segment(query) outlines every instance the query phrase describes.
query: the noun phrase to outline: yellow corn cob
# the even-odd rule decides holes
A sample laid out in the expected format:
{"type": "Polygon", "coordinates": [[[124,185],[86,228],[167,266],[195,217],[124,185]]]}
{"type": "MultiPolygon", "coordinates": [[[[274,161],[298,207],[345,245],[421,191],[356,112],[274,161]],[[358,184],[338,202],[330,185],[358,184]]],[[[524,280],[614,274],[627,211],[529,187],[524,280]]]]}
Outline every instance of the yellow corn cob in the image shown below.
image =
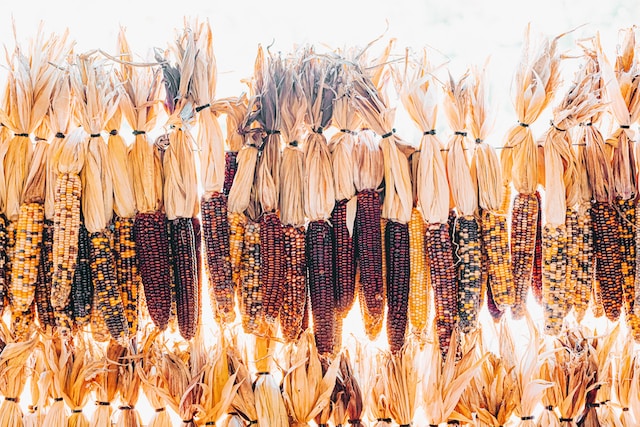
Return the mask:
{"type": "Polygon", "coordinates": [[[244,235],[244,240],[240,276],[241,286],[238,287],[241,293],[239,300],[243,328],[246,333],[251,333],[258,332],[262,324],[262,299],[260,283],[260,265],[261,261],[260,244],[260,226],[258,222],[249,221],[246,225],[244,235]]]}
{"type": "Polygon", "coordinates": [[[543,263],[543,297],[545,320],[545,333],[552,335],[557,335],[561,329],[564,315],[565,299],[571,298],[572,294],[567,294],[565,284],[567,265],[566,250],[567,242],[565,225],[561,225],[556,227],[547,225],[543,228],[542,233],[543,263]]]}
{"type": "Polygon", "coordinates": [[[593,242],[593,236],[591,226],[590,210],[588,208],[578,216],[578,237],[577,241],[578,247],[578,259],[576,285],[573,300],[573,304],[575,316],[579,323],[582,320],[590,302],[594,278],[594,268],[595,264],[593,258],[594,253],[593,242]]]}
{"type": "Polygon", "coordinates": [[[567,315],[573,306],[577,283],[579,266],[578,265],[578,238],[579,234],[578,229],[578,213],[576,209],[571,208],[567,208],[565,225],[566,229],[566,256],[567,268],[564,289],[567,297],[563,299],[563,318],[567,315]]]}
{"type": "Polygon", "coordinates": [[[244,240],[244,236],[247,219],[245,214],[237,212],[228,212],[228,218],[230,230],[229,234],[230,246],[230,260],[231,264],[233,281],[235,284],[237,289],[239,290],[240,282],[240,272],[244,240]]]}
{"type": "Polygon", "coordinates": [[[419,334],[426,328],[429,315],[428,314],[429,306],[428,273],[426,253],[424,240],[426,227],[424,220],[420,212],[414,207],[409,224],[410,246],[410,282],[409,305],[409,320],[414,330],[419,334]]]}
{"type": "Polygon", "coordinates": [[[10,289],[10,297],[12,310],[19,313],[26,312],[33,302],[35,294],[35,287],[37,279],[44,222],[44,205],[37,203],[21,204],[16,229],[15,246],[13,251],[12,278],[10,289]]]}
{"type": "Polygon", "coordinates": [[[53,251],[54,271],[52,282],[51,302],[54,310],[64,310],[68,305],[77,261],[79,229],[80,225],[80,197],[82,189],[80,178],[77,174],[59,174],[56,184],[53,251]]]}
{"type": "Polygon", "coordinates": [[[35,330],[35,304],[32,299],[32,304],[24,312],[14,311],[11,312],[11,330],[13,338],[16,342],[23,342],[29,340],[32,334],[35,330]]]}
{"type": "Polygon", "coordinates": [[[485,210],[482,213],[481,225],[482,239],[488,261],[487,276],[494,300],[497,305],[502,307],[511,306],[515,301],[515,291],[511,263],[511,256],[509,244],[508,227],[506,215],[485,210]]]}

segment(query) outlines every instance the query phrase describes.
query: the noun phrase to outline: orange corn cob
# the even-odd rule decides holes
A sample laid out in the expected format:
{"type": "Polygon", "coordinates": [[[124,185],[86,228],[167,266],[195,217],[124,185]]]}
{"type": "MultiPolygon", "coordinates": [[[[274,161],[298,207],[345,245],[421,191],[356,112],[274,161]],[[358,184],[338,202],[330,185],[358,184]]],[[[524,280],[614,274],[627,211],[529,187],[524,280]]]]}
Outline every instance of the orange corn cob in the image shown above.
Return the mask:
{"type": "Polygon", "coordinates": [[[305,247],[305,233],[304,228],[292,226],[284,226],[283,231],[284,237],[286,264],[283,302],[280,314],[280,322],[284,339],[288,342],[292,342],[297,340],[303,330],[303,320],[305,313],[306,302],[308,298],[306,270],[305,247]]]}

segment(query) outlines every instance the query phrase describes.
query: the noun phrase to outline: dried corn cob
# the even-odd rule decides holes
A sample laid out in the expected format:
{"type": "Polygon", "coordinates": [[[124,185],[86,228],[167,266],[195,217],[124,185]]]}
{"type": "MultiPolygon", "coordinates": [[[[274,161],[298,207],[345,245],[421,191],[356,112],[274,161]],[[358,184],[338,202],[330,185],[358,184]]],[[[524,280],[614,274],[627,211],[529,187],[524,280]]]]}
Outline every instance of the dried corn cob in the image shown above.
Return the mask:
{"type": "Polygon", "coordinates": [[[578,217],[577,241],[578,247],[578,257],[576,281],[573,304],[574,312],[579,323],[582,320],[590,302],[594,277],[594,269],[595,263],[593,257],[594,253],[593,240],[593,232],[591,224],[590,207],[587,207],[578,217]]]}
{"type": "Polygon", "coordinates": [[[482,243],[486,249],[488,270],[487,273],[487,279],[490,284],[494,302],[503,307],[513,305],[515,297],[511,259],[511,254],[509,244],[507,218],[506,214],[504,214],[483,210],[481,222],[482,243]]]}
{"type": "Polygon", "coordinates": [[[533,194],[520,194],[515,197],[512,211],[511,234],[511,251],[513,270],[513,276],[515,288],[515,301],[512,310],[514,318],[521,318],[526,308],[527,295],[531,282],[534,263],[534,256],[537,237],[538,218],[540,209],[538,196],[533,194]]]}
{"type": "Polygon", "coordinates": [[[388,221],[385,229],[387,273],[387,289],[386,287],[388,305],[387,322],[387,334],[391,352],[398,353],[404,346],[408,320],[408,308],[410,277],[410,248],[408,224],[404,224],[394,221],[388,221]]]}
{"type": "Polygon", "coordinates": [[[566,220],[565,224],[566,234],[566,254],[567,266],[564,290],[566,297],[562,300],[563,308],[563,317],[565,317],[573,307],[576,291],[578,276],[578,266],[579,246],[578,241],[579,237],[578,226],[578,210],[568,207],[566,213],[566,220]]]}
{"type": "Polygon", "coordinates": [[[232,279],[232,270],[230,260],[230,228],[227,211],[227,198],[225,194],[214,193],[212,197],[201,202],[201,207],[207,266],[209,274],[209,290],[212,307],[225,322],[231,322],[235,319],[234,302],[234,283],[232,279]]]}
{"type": "Polygon", "coordinates": [[[358,204],[356,214],[354,234],[356,259],[359,267],[359,289],[362,308],[375,322],[382,321],[384,306],[383,292],[384,288],[382,266],[382,244],[380,199],[378,193],[374,190],[362,190],[357,195],[358,204]]]}
{"type": "Polygon", "coordinates": [[[135,243],[133,238],[134,230],[134,218],[124,218],[116,216],[114,220],[114,246],[116,257],[116,272],[121,291],[125,317],[127,321],[129,329],[129,335],[134,337],[138,328],[138,313],[139,309],[138,292],[139,281],[138,268],[136,260],[135,243]]]}
{"type": "MultiPolygon", "coordinates": [[[[197,265],[196,274],[196,280],[197,300],[202,302],[202,232],[202,228],[200,220],[198,217],[191,218],[194,231],[195,239],[196,267],[197,265]]],[[[197,314],[198,323],[202,320],[202,303],[200,302],[197,308],[198,309],[197,314]]]]}
{"type": "Polygon", "coordinates": [[[284,339],[289,342],[297,340],[303,330],[303,320],[308,298],[305,251],[305,231],[303,227],[283,226],[286,262],[285,285],[283,302],[280,314],[280,323],[284,339]]]}
{"type": "Polygon", "coordinates": [[[237,158],[238,152],[230,151],[225,151],[225,173],[224,182],[223,193],[228,196],[236,174],[238,165],[237,158]]]}
{"type": "Polygon", "coordinates": [[[244,229],[244,238],[240,276],[241,283],[240,290],[240,310],[243,328],[246,333],[252,333],[257,332],[262,325],[262,296],[259,278],[261,258],[260,237],[260,226],[258,222],[248,221],[244,229]]]}
{"type": "Polygon", "coordinates": [[[41,244],[41,252],[38,276],[35,294],[38,321],[42,329],[54,328],[55,324],[55,319],[52,305],[51,304],[51,282],[53,271],[53,255],[52,251],[53,241],[53,222],[45,219],[43,230],[43,236],[41,244]]]}
{"type": "Polygon", "coordinates": [[[452,254],[455,266],[460,264],[460,260],[458,252],[459,250],[455,241],[455,237],[456,221],[458,217],[457,213],[455,209],[450,209],[449,211],[447,223],[448,223],[449,236],[452,243],[452,254]]]}
{"type": "Polygon", "coordinates": [[[78,243],[78,258],[76,266],[76,270],[72,286],[71,303],[74,322],[78,326],[82,326],[90,322],[94,297],[94,286],[92,274],[91,259],[91,244],[87,230],[83,223],[81,224],[78,243]]]}
{"type": "Polygon", "coordinates": [[[91,250],[91,267],[95,294],[98,312],[105,322],[112,338],[124,346],[128,333],[128,326],[124,311],[121,292],[118,283],[116,272],[115,257],[110,242],[110,238],[103,232],[96,232],[89,235],[91,250]]]}
{"type": "Polygon", "coordinates": [[[616,200],[618,212],[620,216],[618,222],[620,240],[621,260],[621,266],[623,289],[623,300],[626,313],[634,313],[635,286],[635,273],[636,267],[635,263],[636,259],[635,234],[636,222],[635,201],[631,199],[625,200],[618,197],[616,200]]]}
{"type": "Polygon", "coordinates": [[[91,334],[93,339],[98,342],[108,342],[111,338],[107,324],[106,325],[106,320],[98,307],[99,307],[98,295],[94,292],[92,307],[90,323],[91,334]]]}
{"type": "Polygon", "coordinates": [[[425,231],[426,225],[422,216],[418,209],[414,208],[412,212],[412,216],[409,225],[410,249],[410,287],[408,300],[409,306],[409,321],[413,328],[419,333],[425,330],[429,316],[429,307],[430,303],[428,283],[429,283],[429,272],[427,262],[425,243],[425,231]]]}
{"type": "Polygon", "coordinates": [[[493,297],[491,283],[492,282],[488,281],[486,289],[486,294],[487,308],[490,315],[494,322],[499,322],[504,314],[506,310],[501,309],[499,305],[495,301],[493,297]]]}
{"type": "Polygon", "coordinates": [[[564,317],[565,299],[572,298],[572,294],[568,294],[565,285],[567,269],[567,259],[566,255],[567,245],[566,229],[564,225],[555,227],[547,225],[543,228],[542,235],[544,268],[543,269],[543,297],[545,316],[545,333],[552,335],[557,335],[560,331],[564,317]]]}
{"type": "Polygon", "coordinates": [[[12,310],[18,313],[22,313],[28,311],[34,299],[38,268],[40,260],[40,244],[42,240],[42,233],[44,222],[44,206],[39,203],[29,203],[20,205],[16,229],[15,246],[13,251],[12,268],[12,277],[9,296],[11,301],[12,310]]]}
{"type": "Polygon", "coordinates": [[[445,358],[449,348],[451,336],[457,321],[457,297],[458,293],[455,266],[453,262],[453,253],[447,223],[433,223],[427,225],[425,238],[434,295],[436,328],[441,352],[445,358]]]}
{"type": "Polygon", "coordinates": [[[330,224],[324,221],[311,221],[307,230],[305,244],[311,302],[311,311],[313,318],[314,333],[319,354],[329,354],[333,353],[336,336],[336,314],[333,290],[334,276],[333,243],[333,234],[330,224]]]}
{"type": "Polygon", "coordinates": [[[8,232],[7,231],[8,222],[6,216],[2,213],[0,213],[0,315],[4,310],[6,297],[9,284],[8,278],[9,274],[8,268],[9,260],[7,249],[8,232]]]}
{"type": "MultiPolygon", "coordinates": [[[[636,262],[636,275],[634,284],[635,288],[634,304],[634,308],[636,315],[640,315],[640,269],[638,267],[640,260],[640,227],[635,228],[636,262]]],[[[640,200],[638,200],[636,206],[636,225],[640,224],[640,206],[637,205],[640,204],[640,200]]],[[[2,232],[1,223],[0,225],[0,237],[2,232]]],[[[0,263],[2,262],[1,257],[1,249],[0,252],[0,263]]],[[[0,280],[2,280],[1,276],[0,280]]]]}
{"type": "MultiPolygon", "coordinates": [[[[539,208],[536,221],[536,231],[533,261],[533,267],[531,281],[531,285],[532,293],[537,302],[542,306],[542,227],[542,209],[539,208]]],[[[535,193],[538,202],[538,206],[541,206],[541,201],[540,192],[535,193]]]]}
{"type": "Polygon", "coordinates": [[[456,222],[455,241],[460,262],[457,270],[458,302],[458,312],[459,322],[462,332],[467,333],[476,328],[480,306],[480,297],[482,277],[482,259],[480,233],[479,227],[477,221],[474,217],[463,216],[458,218],[456,222]]]}
{"type": "Polygon", "coordinates": [[[147,305],[151,319],[160,330],[166,330],[171,312],[171,281],[170,244],[169,246],[167,217],[160,211],[149,213],[138,213],[134,222],[134,238],[136,245],[136,256],[139,262],[140,274],[146,297],[147,305]]]}
{"type": "Polygon", "coordinates": [[[609,320],[614,321],[619,318],[623,297],[623,286],[621,265],[622,261],[622,255],[620,250],[619,221],[617,213],[613,206],[605,202],[596,201],[592,206],[591,213],[594,235],[594,244],[596,259],[596,276],[597,285],[605,314],[609,320]]]}
{"type": "Polygon", "coordinates": [[[178,322],[180,333],[184,339],[189,340],[194,337],[200,322],[198,316],[200,308],[198,274],[200,255],[197,251],[195,229],[191,218],[177,218],[169,222],[174,290],[178,322]]]}
{"type": "Polygon", "coordinates": [[[284,238],[282,224],[278,215],[274,212],[265,212],[260,221],[260,242],[261,258],[260,279],[263,296],[262,302],[264,315],[267,321],[273,323],[278,318],[283,299],[284,290],[285,262],[284,238]]]}
{"type": "Polygon", "coordinates": [[[335,296],[337,315],[341,317],[345,317],[351,309],[355,301],[355,263],[354,242],[347,225],[347,206],[350,200],[344,199],[336,202],[331,218],[331,223],[333,227],[335,239],[334,253],[335,265],[335,296]]]}
{"type": "Polygon", "coordinates": [[[244,239],[244,233],[247,221],[247,219],[244,213],[236,212],[228,212],[229,232],[229,244],[230,260],[232,275],[232,279],[235,286],[239,286],[240,282],[241,261],[242,259],[244,239]]]}
{"type": "Polygon", "coordinates": [[[23,342],[28,341],[35,330],[35,302],[33,299],[31,305],[24,312],[12,311],[11,314],[11,332],[15,342],[23,342]]]}

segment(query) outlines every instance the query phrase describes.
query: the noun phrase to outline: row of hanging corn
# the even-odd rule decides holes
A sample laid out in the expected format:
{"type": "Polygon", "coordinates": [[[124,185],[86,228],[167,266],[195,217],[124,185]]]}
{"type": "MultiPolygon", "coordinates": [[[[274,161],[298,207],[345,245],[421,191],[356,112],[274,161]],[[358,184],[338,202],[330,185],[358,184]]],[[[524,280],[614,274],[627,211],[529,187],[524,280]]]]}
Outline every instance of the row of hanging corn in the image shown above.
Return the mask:
{"type": "MultiPolygon", "coordinates": [[[[640,359],[632,337],[621,332],[618,325],[603,336],[583,327],[563,330],[558,337],[543,336],[529,321],[527,344],[518,348],[506,322],[500,322],[497,348],[489,350],[477,330],[451,342],[451,352],[443,359],[436,340],[422,347],[412,338],[400,352],[372,351],[356,341],[330,361],[319,353],[310,329],[302,334],[297,344],[287,344],[277,354],[270,351],[270,343],[245,343],[213,334],[207,345],[199,331],[192,341],[169,342],[156,330],[141,336],[140,343],[123,347],[113,340],[105,346],[87,340],[82,334],[69,339],[43,336],[26,341],[6,344],[0,357],[0,425],[10,427],[43,427],[87,426],[106,427],[234,426],[281,427],[327,426],[382,427],[420,425],[438,426],[455,425],[482,427],[513,426],[635,426],[640,418],[640,359]],[[246,345],[255,347],[255,358],[247,356],[246,345]]],[[[2,335],[11,333],[3,328],[2,335]]]]}
{"type": "Polygon", "coordinates": [[[626,30],[612,67],[596,38],[580,42],[582,65],[561,97],[559,37],[534,43],[529,33],[514,82],[514,103],[518,121],[505,138],[499,158],[495,147],[487,143],[491,126],[483,69],[473,68],[458,79],[439,80],[426,55],[393,60],[393,41],[377,59],[367,60],[366,49],[320,53],[309,47],[287,55],[258,52],[248,97],[216,98],[217,71],[210,26],[199,22],[183,30],[168,51],[157,50],[153,63],[136,63],[122,30],[116,53],[75,54],[67,34],[47,38],[40,32],[28,51],[18,46],[8,57],[8,76],[0,113],[0,304],[9,310],[14,341],[28,340],[36,328],[64,336],[90,330],[95,339],[129,344],[147,318],[161,331],[175,318],[182,338],[193,339],[202,323],[202,277],[206,278],[214,317],[223,325],[232,325],[238,310],[244,332],[294,342],[311,323],[320,354],[334,354],[340,351],[342,323],[358,298],[367,336],[377,338],[385,321],[391,351],[401,351],[409,329],[423,336],[433,318],[441,351],[447,355],[453,330],[471,333],[478,325],[478,314],[484,302],[496,320],[509,308],[516,319],[525,314],[529,289],[544,308],[545,333],[558,334],[571,309],[580,321],[590,305],[594,314],[616,321],[622,312],[635,337],[640,339],[640,324],[634,307],[640,291],[636,285],[636,182],[634,126],[640,113],[634,29],[626,30]],[[390,104],[391,85],[423,136],[416,145],[404,141],[394,129],[395,108],[390,104]],[[548,131],[536,142],[529,127],[557,97],[548,131]],[[446,144],[436,134],[437,106],[443,106],[451,131],[446,144]],[[168,118],[162,136],[152,142],[161,101],[168,118]],[[606,118],[617,127],[606,140],[597,127],[606,118]],[[121,136],[124,118],[134,136],[121,136]],[[226,115],[226,139],[218,120],[226,115]]]}

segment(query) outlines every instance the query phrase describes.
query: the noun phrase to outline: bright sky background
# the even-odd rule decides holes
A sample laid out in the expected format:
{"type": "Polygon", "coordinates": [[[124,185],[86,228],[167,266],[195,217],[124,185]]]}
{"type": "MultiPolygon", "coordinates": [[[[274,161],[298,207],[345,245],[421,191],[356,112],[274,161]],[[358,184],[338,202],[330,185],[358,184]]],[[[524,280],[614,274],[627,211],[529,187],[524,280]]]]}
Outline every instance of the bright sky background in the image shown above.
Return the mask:
{"type": "MultiPolygon", "coordinates": [[[[470,65],[481,65],[490,56],[489,81],[497,108],[497,126],[491,137],[491,143],[500,144],[506,128],[516,122],[508,89],[520,55],[526,24],[531,22],[534,32],[552,36],[583,26],[562,40],[562,50],[575,48],[575,40],[600,33],[605,51],[610,57],[614,55],[618,30],[640,22],[640,1],[562,0],[511,1],[507,0],[459,0],[455,1],[383,0],[355,1],[338,0],[306,1],[260,1],[240,0],[178,1],[156,0],[151,2],[116,0],[98,2],[91,0],[68,0],[5,2],[0,19],[0,41],[9,52],[13,49],[12,16],[15,21],[18,40],[24,44],[35,35],[39,21],[43,20],[45,32],[61,32],[68,28],[72,38],[77,41],[77,52],[99,48],[113,53],[120,25],[126,26],[130,45],[145,60],[153,47],[165,47],[172,41],[176,29],[182,28],[184,16],[210,19],[215,37],[215,48],[220,76],[218,96],[234,96],[246,90],[239,80],[251,75],[258,44],[272,45],[275,51],[290,52],[295,45],[310,44],[338,47],[363,46],[386,31],[386,38],[396,37],[398,53],[406,47],[418,50],[427,45],[434,49],[435,63],[448,58],[450,71],[456,78],[470,65]]],[[[563,78],[569,82],[579,61],[571,60],[564,65],[563,78]]],[[[409,138],[418,132],[411,124],[406,124],[410,129],[398,127],[398,132],[409,138]]],[[[541,117],[533,131],[538,135],[549,123],[541,117]]],[[[439,123],[446,126],[444,118],[440,116],[439,123]]]]}

